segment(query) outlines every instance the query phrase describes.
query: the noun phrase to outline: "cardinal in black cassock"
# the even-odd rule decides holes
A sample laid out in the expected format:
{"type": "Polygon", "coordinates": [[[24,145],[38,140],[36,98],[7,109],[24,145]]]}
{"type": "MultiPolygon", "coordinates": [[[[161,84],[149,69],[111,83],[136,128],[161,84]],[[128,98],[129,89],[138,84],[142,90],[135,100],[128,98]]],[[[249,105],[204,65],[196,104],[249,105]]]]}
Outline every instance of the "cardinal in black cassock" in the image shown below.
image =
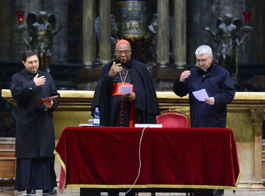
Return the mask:
{"type": "Polygon", "coordinates": [[[146,123],[150,124],[156,123],[156,116],[160,114],[156,93],[149,71],[144,64],[138,61],[131,59],[131,50],[130,43],[126,40],[123,39],[117,42],[115,49],[116,60],[105,65],[101,73],[95,92],[91,109],[93,114],[95,107],[98,107],[100,111],[100,124],[103,126],[111,126],[134,127],[134,123],[146,123]],[[119,90],[123,86],[127,86],[132,84],[132,92],[123,95],[119,90]]]}

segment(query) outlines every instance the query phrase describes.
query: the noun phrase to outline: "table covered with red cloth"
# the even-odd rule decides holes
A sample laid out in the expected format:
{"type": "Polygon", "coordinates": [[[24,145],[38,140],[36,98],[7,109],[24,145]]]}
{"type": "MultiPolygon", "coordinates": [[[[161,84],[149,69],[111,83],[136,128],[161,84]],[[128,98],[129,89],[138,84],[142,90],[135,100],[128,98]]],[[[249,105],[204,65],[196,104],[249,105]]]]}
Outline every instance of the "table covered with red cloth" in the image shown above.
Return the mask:
{"type": "Polygon", "coordinates": [[[59,187],[60,191],[67,187],[94,188],[130,188],[135,181],[139,171],[139,176],[133,188],[161,188],[230,189],[235,190],[239,175],[239,165],[235,139],[232,130],[221,128],[144,128],[105,127],[66,127],[56,145],[55,153],[62,166],[59,187]],[[141,146],[139,141],[142,135],[141,146]]]}

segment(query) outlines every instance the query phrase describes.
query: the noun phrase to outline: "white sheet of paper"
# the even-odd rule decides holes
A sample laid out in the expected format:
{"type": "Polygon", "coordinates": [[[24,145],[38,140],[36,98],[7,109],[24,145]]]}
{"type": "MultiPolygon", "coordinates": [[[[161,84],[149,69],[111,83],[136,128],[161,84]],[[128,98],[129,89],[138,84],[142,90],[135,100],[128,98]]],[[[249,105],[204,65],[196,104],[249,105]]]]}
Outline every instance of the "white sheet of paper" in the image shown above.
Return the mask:
{"type": "Polygon", "coordinates": [[[202,90],[194,91],[192,92],[196,99],[198,99],[200,101],[205,101],[206,98],[210,98],[209,97],[205,89],[200,89],[202,90]]]}
{"type": "Polygon", "coordinates": [[[162,124],[135,124],[135,127],[147,127],[158,128],[162,128],[162,124]]]}
{"type": "Polygon", "coordinates": [[[119,93],[127,94],[132,93],[133,85],[127,85],[125,86],[120,86],[119,89],[119,93]]]}

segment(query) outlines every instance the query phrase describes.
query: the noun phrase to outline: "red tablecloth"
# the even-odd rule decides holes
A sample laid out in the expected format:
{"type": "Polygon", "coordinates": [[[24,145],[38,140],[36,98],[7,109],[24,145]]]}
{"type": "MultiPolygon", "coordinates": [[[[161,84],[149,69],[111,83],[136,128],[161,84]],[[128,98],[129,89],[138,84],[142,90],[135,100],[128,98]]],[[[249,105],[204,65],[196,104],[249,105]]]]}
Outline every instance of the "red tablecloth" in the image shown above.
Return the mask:
{"type": "Polygon", "coordinates": [[[101,127],[67,127],[63,132],[56,146],[55,153],[62,165],[59,188],[62,190],[66,187],[97,188],[130,188],[136,179],[139,169],[139,160],[141,157],[141,163],[140,174],[134,188],[192,188],[215,189],[230,189],[235,190],[239,174],[239,166],[236,145],[232,130],[219,128],[146,128],[143,133],[143,128],[101,127]],[[142,132],[143,134],[139,157],[139,143],[142,132]]]}

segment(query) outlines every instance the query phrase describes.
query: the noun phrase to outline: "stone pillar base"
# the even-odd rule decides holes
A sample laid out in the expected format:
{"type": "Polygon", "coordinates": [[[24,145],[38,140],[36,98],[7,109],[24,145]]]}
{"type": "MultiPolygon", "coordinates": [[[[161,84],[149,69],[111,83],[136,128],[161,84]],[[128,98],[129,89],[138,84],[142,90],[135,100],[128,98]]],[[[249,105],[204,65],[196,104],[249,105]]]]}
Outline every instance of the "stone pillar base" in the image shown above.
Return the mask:
{"type": "Polygon", "coordinates": [[[153,78],[155,78],[155,86],[157,91],[166,91],[164,90],[172,91],[173,83],[180,75],[185,69],[184,68],[182,69],[176,68],[173,66],[172,65],[168,66],[158,66],[158,65],[154,67],[152,73],[153,78]]]}
{"type": "Polygon", "coordinates": [[[86,67],[79,69],[75,78],[74,77],[74,82],[77,90],[95,90],[97,82],[99,78],[102,69],[101,65],[100,67],[86,67]]]}
{"type": "Polygon", "coordinates": [[[246,189],[259,190],[264,189],[265,191],[264,182],[262,181],[240,181],[237,188],[240,189],[246,189]]]}

